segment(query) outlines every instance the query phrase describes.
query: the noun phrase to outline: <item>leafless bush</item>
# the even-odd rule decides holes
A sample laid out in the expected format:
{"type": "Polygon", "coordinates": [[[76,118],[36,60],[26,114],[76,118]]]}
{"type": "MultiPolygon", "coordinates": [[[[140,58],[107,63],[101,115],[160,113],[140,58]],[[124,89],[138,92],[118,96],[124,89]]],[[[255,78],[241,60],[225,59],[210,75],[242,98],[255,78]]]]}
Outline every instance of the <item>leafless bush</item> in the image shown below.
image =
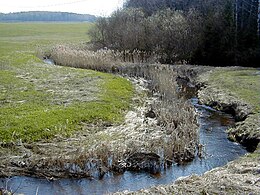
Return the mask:
{"type": "MultiPolygon", "coordinates": [[[[196,50],[200,42],[199,25],[198,27],[199,16],[195,10],[191,10],[190,12],[176,11],[171,9],[167,9],[163,6],[151,15],[147,15],[145,12],[146,7],[141,9],[129,6],[131,7],[116,11],[108,18],[100,18],[89,32],[92,42],[98,47],[107,47],[110,49],[115,49],[120,51],[129,50],[132,52],[137,49],[143,51],[156,53],[158,60],[162,63],[171,63],[179,61],[189,61],[196,50]]],[[[147,2],[147,4],[151,5],[151,1],[147,2]]],[[[162,1],[160,5],[163,5],[162,1]]]]}

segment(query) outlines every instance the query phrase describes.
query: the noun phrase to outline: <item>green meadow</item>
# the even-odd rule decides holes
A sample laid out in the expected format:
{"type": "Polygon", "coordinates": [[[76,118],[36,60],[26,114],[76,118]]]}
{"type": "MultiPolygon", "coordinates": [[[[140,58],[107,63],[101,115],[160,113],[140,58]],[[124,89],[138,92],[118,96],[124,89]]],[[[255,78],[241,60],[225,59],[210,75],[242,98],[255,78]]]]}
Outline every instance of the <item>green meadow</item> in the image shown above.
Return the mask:
{"type": "Polygon", "coordinates": [[[94,24],[88,23],[2,23],[0,26],[0,143],[7,143],[20,141],[29,143],[35,141],[51,139],[56,136],[70,136],[73,132],[82,130],[85,124],[108,125],[122,122],[125,111],[130,107],[133,90],[131,83],[125,79],[109,74],[86,70],[50,65],[44,63],[36,55],[38,50],[43,50],[51,47],[57,44],[82,44],[89,40],[87,33],[88,29],[94,24]]]}

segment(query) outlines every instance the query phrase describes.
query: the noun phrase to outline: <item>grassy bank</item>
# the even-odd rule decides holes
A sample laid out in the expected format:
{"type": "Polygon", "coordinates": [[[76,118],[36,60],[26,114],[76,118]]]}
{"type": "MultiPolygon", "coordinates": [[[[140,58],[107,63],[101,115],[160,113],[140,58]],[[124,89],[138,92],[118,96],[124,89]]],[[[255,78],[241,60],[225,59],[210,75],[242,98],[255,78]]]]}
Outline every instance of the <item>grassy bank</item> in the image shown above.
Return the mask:
{"type": "Polygon", "coordinates": [[[228,133],[229,139],[238,142],[247,147],[248,151],[254,151],[260,141],[260,133],[259,129],[260,121],[260,79],[259,70],[251,68],[243,68],[233,67],[229,68],[217,68],[213,71],[200,75],[199,82],[205,86],[200,90],[198,95],[201,102],[208,105],[212,106],[217,109],[226,112],[228,112],[234,115],[237,122],[235,126],[227,131],[228,133]]]}
{"type": "Polygon", "coordinates": [[[227,91],[227,93],[230,93],[236,97],[244,101],[252,106],[254,110],[254,112],[260,112],[260,77],[259,70],[255,69],[230,69],[228,70],[224,69],[226,70],[221,70],[215,71],[210,75],[209,80],[210,85],[214,85],[217,88],[227,91]]]}
{"type": "Polygon", "coordinates": [[[60,67],[44,64],[35,56],[37,49],[51,46],[60,43],[79,43],[88,41],[87,30],[93,24],[87,23],[13,23],[11,24],[0,24],[0,143],[6,143],[15,142],[20,139],[23,142],[31,142],[43,139],[49,139],[59,134],[60,135],[68,136],[76,130],[80,130],[83,123],[103,123],[108,124],[121,122],[123,118],[123,112],[129,108],[131,98],[133,91],[131,84],[127,80],[107,74],[87,70],[83,70],[65,67],[60,67]]]}
{"type": "MultiPolygon", "coordinates": [[[[153,103],[149,106],[150,111],[147,113],[152,113],[152,118],[156,118],[158,120],[157,125],[163,131],[168,133],[168,138],[165,140],[172,140],[170,141],[162,141],[157,147],[162,144],[167,146],[164,152],[165,159],[169,161],[174,161],[180,164],[193,159],[196,154],[196,148],[198,144],[198,127],[196,117],[193,106],[186,99],[180,99],[176,89],[178,89],[178,85],[176,81],[178,75],[176,74],[175,70],[171,69],[168,65],[144,63],[126,63],[117,51],[109,50],[103,50],[93,51],[88,49],[74,48],[70,46],[59,45],[58,47],[52,49],[48,55],[55,61],[55,63],[60,65],[85,69],[90,69],[105,72],[112,72],[137,78],[143,78],[151,83],[147,87],[150,91],[150,95],[158,98],[157,103],[153,103]],[[157,97],[160,93],[160,98],[157,97]]],[[[148,143],[148,139],[142,142],[148,143]]],[[[151,150],[148,152],[153,152],[157,150],[151,150]]],[[[161,131],[160,136],[164,135],[161,131]]]]}
{"type": "MultiPolygon", "coordinates": [[[[207,172],[202,175],[193,175],[179,179],[174,183],[166,185],[160,185],[134,192],[127,191],[114,193],[120,195],[133,194],[199,194],[197,195],[206,194],[259,194],[259,171],[260,149],[260,143],[257,148],[260,136],[259,126],[260,126],[259,114],[260,90],[260,82],[259,70],[255,69],[246,69],[235,67],[230,68],[210,68],[208,72],[202,73],[199,77],[199,83],[203,86],[200,90],[199,94],[205,104],[210,104],[213,102],[230,106],[239,105],[237,106],[250,108],[250,114],[247,115],[246,120],[239,122],[237,122],[235,127],[229,130],[229,136],[234,136],[234,141],[237,141],[248,146],[253,145],[254,149],[254,153],[249,153],[233,161],[222,167],[216,168],[207,172]]],[[[199,75],[206,67],[197,67],[198,69],[191,72],[199,75]]]]}
{"type": "MultiPolygon", "coordinates": [[[[177,86],[176,79],[177,75],[167,66],[131,64],[124,64],[125,60],[115,59],[119,54],[113,51],[103,50],[96,52],[90,51],[80,40],[88,40],[86,33],[75,33],[72,25],[64,35],[60,35],[65,29],[64,25],[69,26],[73,24],[44,25],[48,30],[38,30],[42,24],[15,24],[20,33],[13,35],[5,32],[0,40],[7,46],[2,48],[2,73],[5,81],[1,83],[1,107],[0,138],[2,143],[0,149],[0,163],[5,166],[1,168],[0,176],[7,176],[22,175],[52,178],[75,177],[101,177],[110,170],[119,172],[129,170],[159,171],[161,166],[160,157],[167,165],[175,161],[180,164],[192,160],[195,156],[198,143],[198,128],[195,110],[188,101],[180,99],[176,92],[177,86]],[[131,76],[142,77],[146,78],[131,79],[135,84],[135,104],[125,116],[125,122],[120,125],[110,125],[122,121],[125,111],[129,108],[134,89],[130,82],[125,79],[103,72],[113,72],[131,76]],[[43,50],[38,55],[51,57],[59,66],[43,64],[35,55],[36,49],[43,50]],[[150,163],[150,158],[146,158],[148,163],[143,163],[143,159],[152,152],[156,164],[150,163]],[[132,162],[136,154],[143,157],[133,163],[124,162],[132,162]],[[61,25],[61,33],[58,28],[56,34],[50,28],[57,28],[61,25]],[[151,98],[147,96],[148,88],[152,91],[151,98]],[[30,29],[29,37],[26,33],[26,28],[30,29]],[[7,53],[4,48],[11,48],[7,53]],[[136,168],[135,163],[140,167],[136,168]],[[13,142],[17,144],[7,144],[13,142]],[[18,141],[22,140],[23,144],[18,141]]],[[[13,31],[15,27],[3,24],[4,28],[10,28],[9,31],[13,31]]],[[[85,28],[87,32],[87,24],[81,24],[85,28]]]]}

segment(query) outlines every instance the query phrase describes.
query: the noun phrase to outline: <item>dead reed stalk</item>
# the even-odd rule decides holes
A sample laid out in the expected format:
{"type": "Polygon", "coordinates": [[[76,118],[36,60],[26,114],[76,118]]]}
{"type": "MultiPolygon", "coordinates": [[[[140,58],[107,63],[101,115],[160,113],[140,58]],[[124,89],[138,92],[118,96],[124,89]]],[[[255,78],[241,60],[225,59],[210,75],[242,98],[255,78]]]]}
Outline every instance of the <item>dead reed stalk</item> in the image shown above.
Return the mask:
{"type": "MultiPolygon", "coordinates": [[[[158,122],[157,126],[161,129],[162,133],[166,135],[165,139],[146,144],[149,152],[158,153],[159,148],[163,149],[163,157],[166,161],[181,163],[192,160],[196,154],[196,148],[198,144],[198,126],[195,111],[192,105],[186,100],[179,97],[178,92],[178,85],[176,81],[178,74],[170,66],[158,64],[149,64],[146,62],[155,62],[156,57],[151,54],[147,54],[137,51],[132,52],[126,51],[122,52],[104,49],[95,51],[71,48],[67,46],[59,45],[51,50],[50,57],[59,65],[90,69],[110,73],[118,73],[125,76],[144,78],[149,81],[149,87],[151,94],[159,99],[149,108],[154,112],[158,122]]],[[[66,167],[70,170],[74,169],[79,171],[83,170],[89,172],[93,169],[101,172],[105,170],[99,168],[102,167],[106,170],[118,165],[126,155],[126,153],[131,154],[138,151],[134,144],[131,145],[128,152],[121,150],[122,154],[112,153],[116,150],[110,148],[109,143],[101,145],[98,150],[93,151],[92,155],[80,156],[75,164],[75,159],[70,164],[75,167],[66,167]],[[86,162],[91,169],[85,170],[86,162]]]]}

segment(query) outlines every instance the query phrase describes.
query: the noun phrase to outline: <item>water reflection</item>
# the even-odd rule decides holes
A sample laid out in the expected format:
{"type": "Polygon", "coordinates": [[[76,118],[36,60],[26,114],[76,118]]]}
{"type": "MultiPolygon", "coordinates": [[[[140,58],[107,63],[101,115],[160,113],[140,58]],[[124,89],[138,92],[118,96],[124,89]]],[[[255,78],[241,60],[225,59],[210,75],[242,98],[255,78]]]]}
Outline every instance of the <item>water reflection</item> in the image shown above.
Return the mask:
{"type": "MultiPolygon", "coordinates": [[[[107,174],[102,180],[76,179],[64,179],[50,182],[46,180],[26,177],[14,177],[9,180],[7,184],[11,189],[17,193],[32,195],[36,194],[37,190],[39,195],[52,194],[103,194],[120,191],[129,190],[133,191],[161,184],[168,184],[180,177],[187,176],[193,174],[201,174],[216,167],[222,166],[231,161],[246,153],[246,150],[241,146],[235,143],[228,141],[225,131],[228,127],[234,125],[234,120],[231,116],[214,110],[214,109],[198,104],[198,100],[195,98],[191,98],[191,101],[199,114],[200,130],[200,141],[204,146],[203,158],[196,158],[190,163],[181,166],[176,164],[166,169],[161,173],[156,175],[152,175],[145,173],[126,172],[120,175],[115,175],[111,173],[107,174]]],[[[5,185],[7,180],[2,180],[0,183],[0,187],[5,185]]]]}
{"type": "Polygon", "coordinates": [[[54,61],[52,59],[46,58],[42,61],[44,61],[44,63],[52,65],[54,65],[54,61]]]}

